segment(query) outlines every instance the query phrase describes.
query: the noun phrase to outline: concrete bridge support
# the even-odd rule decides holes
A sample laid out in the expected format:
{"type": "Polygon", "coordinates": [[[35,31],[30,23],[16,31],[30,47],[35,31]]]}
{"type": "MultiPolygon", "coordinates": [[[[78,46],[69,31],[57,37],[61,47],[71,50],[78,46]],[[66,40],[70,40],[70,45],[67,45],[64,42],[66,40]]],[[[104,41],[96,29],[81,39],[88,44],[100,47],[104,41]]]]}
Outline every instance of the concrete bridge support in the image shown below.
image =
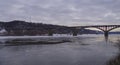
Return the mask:
{"type": "Polygon", "coordinates": [[[74,29],[72,30],[73,36],[77,36],[77,35],[79,31],[78,29],[74,29]]]}
{"type": "Polygon", "coordinates": [[[53,30],[49,30],[48,32],[48,36],[53,36],[53,30]]]}
{"type": "Polygon", "coordinates": [[[107,37],[108,37],[108,33],[110,33],[108,31],[104,31],[104,36],[107,37]]]}
{"type": "Polygon", "coordinates": [[[77,36],[77,32],[74,31],[73,34],[73,36],[77,36]]]}
{"type": "Polygon", "coordinates": [[[53,33],[50,33],[47,35],[52,36],[53,36],[53,33]]]}

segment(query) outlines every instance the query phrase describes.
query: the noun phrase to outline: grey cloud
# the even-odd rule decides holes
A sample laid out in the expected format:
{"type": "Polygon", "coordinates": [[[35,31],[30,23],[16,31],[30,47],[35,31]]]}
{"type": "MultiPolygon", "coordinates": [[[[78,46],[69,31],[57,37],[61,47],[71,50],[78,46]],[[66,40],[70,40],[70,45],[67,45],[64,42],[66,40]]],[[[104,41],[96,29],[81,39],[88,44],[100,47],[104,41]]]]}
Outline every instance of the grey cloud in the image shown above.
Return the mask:
{"type": "Polygon", "coordinates": [[[30,17],[31,18],[33,22],[40,22],[52,24],[69,25],[82,25],[103,24],[120,24],[119,22],[120,20],[120,0],[28,0],[0,0],[0,11],[2,18],[1,16],[0,20],[7,21],[13,20],[15,19],[19,19],[23,20],[30,21],[30,17]]]}

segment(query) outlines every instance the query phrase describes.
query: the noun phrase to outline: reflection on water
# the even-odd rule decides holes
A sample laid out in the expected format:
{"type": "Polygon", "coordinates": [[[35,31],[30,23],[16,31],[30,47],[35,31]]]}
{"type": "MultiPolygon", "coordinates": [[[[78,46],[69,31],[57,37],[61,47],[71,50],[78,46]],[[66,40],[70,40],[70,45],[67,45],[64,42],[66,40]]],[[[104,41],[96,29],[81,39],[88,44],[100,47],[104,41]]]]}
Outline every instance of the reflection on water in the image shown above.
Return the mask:
{"type": "Polygon", "coordinates": [[[1,36],[0,41],[0,65],[120,65],[120,42],[118,38],[120,36],[110,36],[106,44],[106,41],[104,37],[100,35],[85,35],[87,36],[82,35],[81,36],[75,37],[32,37],[24,38],[26,37],[21,38],[17,37],[11,38],[4,37],[4,40],[1,36]],[[7,45],[13,45],[11,46],[5,46],[7,45]],[[51,44],[54,43],[56,44],[51,44]],[[29,45],[30,44],[32,45],[29,45]]]}
{"type": "Polygon", "coordinates": [[[105,36],[106,43],[108,40],[108,36],[105,36]]]}
{"type": "Polygon", "coordinates": [[[119,49],[118,55],[116,56],[112,59],[111,58],[107,64],[108,65],[120,65],[120,40],[119,39],[116,43],[116,47],[118,47],[119,49]]]}

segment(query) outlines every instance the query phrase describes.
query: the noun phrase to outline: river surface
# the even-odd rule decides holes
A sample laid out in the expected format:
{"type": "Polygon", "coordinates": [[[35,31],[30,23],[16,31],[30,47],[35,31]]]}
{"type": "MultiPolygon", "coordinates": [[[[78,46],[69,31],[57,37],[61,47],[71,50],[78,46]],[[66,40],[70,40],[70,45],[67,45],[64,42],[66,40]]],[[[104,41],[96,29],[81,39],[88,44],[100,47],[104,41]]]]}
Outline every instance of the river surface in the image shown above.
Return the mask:
{"type": "Polygon", "coordinates": [[[119,65],[120,63],[120,49],[119,45],[120,43],[119,38],[120,40],[120,35],[111,35],[108,40],[105,40],[104,36],[102,35],[81,35],[76,37],[68,36],[56,36],[52,37],[46,36],[47,37],[41,36],[13,36],[1,36],[0,39],[0,65],[119,65]],[[33,45],[27,45],[9,46],[5,46],[7,40],[8,41],[13,40],[16,39],[29,39],[47,41],[56,41],[65,40],[69,40],[72,42],[67,42],[56,44],[51,44],[33,45]]]}

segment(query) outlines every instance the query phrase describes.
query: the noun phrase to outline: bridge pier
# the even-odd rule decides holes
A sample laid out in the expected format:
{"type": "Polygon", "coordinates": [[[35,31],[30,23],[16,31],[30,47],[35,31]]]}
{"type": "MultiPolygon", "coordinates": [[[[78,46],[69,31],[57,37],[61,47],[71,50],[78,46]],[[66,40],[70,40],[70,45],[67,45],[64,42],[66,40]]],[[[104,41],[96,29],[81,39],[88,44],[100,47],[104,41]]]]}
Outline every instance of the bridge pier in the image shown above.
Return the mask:
{"type": "Polygon", "coordinates": [[[107,37],[108,37],[108,31],[104,31],[104,36],[107,37]]]}
{"type": "Polygon", "coordinates": [[[75,32],[73,32],[73,36],[77,36],[77,33],[75,32]]]}
{"type": "Polygon", "coordinates": [[[53,36],[53,30],[49,30],[48,32],[48,36],[53,36]]]}
{"type": "Polygon", "coordinates": [[[77,28],[76,30],[75,28],[73,31],[72,29],[73,36],[77,36],[78,32],[77,28]]]}
{"type": "Polygon", "coordinates": [[[104,35],[106,42],[108,41],[109,31],[104,31],[104,35]]]}
{"type": "Polygon", "coordinates": [[[53,33],[50,33],[47,35],[52,36],[53,36],[53,33]]]}

